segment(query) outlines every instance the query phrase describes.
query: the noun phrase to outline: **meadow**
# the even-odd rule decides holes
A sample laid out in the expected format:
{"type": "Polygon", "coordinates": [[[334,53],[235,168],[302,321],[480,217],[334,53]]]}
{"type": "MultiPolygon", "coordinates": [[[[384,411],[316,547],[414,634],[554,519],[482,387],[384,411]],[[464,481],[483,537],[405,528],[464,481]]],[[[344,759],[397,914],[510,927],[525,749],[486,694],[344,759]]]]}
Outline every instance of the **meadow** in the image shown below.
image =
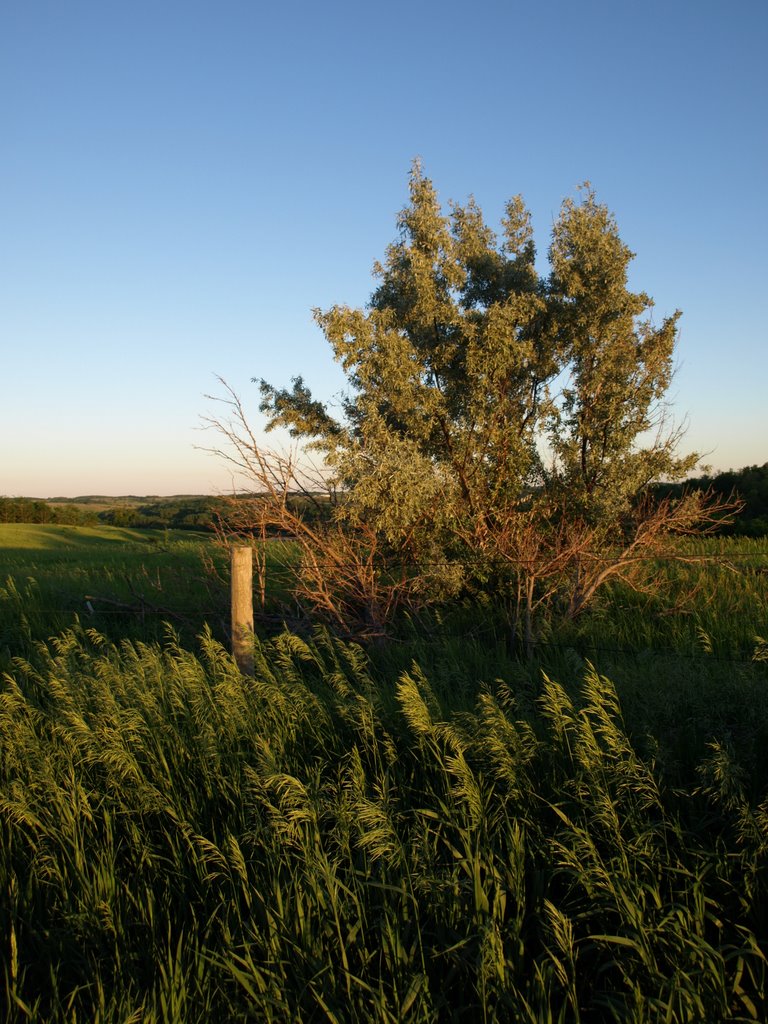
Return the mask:
{"type": "Polygon", "coordinates": [[[693,562],[659,564],[659,588],[650,596],[615,588],[581,622],[543,634],[530,661],[515,658],[490,608],[464,607],[404,630],[397,643],[367,650],[317,629],[311,637],[279,632],[257,639],[255,678],[239,674],[208,611],[227,612],[225,587],[205,569],[218,556],[207,541],[168,533],[151,544],[139,531],[0,527],[0,658],[0,941],[3,945],[0,1010],[8,1022],[441,1021],[762,1021],[768,1011],[768,644],[768,541],[699,541],[684,550],[693,562]],[[129,606],[109,617],[106,602],[85,607],[86,593],[129,606]]]}

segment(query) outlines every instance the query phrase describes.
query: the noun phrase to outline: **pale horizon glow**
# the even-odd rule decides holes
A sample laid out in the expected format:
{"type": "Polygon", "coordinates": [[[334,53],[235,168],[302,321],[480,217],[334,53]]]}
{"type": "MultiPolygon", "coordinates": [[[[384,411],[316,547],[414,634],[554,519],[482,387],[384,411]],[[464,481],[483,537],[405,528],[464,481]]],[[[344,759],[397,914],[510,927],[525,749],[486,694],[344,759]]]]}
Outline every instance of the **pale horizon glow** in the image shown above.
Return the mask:
{"type": "Polygon", "coordinates": [[[520,192],[531,211],[542,268],[560,202],[587,178],[616,217],[622,238],[636,254],[630,284],[654,297],[658,318],[682,308],[671,410],[689,428],[680,451],[698,450],[714,471],[768,462],[768,341],[762,303],[768,274],[767,5],[749,0],[737,7],[687,0],[671,5],[652,0],[641,8],[595,0],[580,5],[548,0],[536,5],[393,0],[386,8],[338,2],[277,7],[235,0],[217,6],[194,0],[114,5],[88,0],[6,4],[0,14],[0,104],[4,142],[0,168],[0,495],[31,496],[218,494],[242,486],[226,465],[200,449],[217,445],[200,430],[221,376],[241,396],[255,427],[259,427],[257,376],[282,386],[299,373],[320,399],[331,400],[345,382],[310,311],[337,303],[364,306],[374,286],[370,268],[394,238],[412,159],[419,155],[444,204],[474,195],[495,229],[508,199],[520,192]]]}

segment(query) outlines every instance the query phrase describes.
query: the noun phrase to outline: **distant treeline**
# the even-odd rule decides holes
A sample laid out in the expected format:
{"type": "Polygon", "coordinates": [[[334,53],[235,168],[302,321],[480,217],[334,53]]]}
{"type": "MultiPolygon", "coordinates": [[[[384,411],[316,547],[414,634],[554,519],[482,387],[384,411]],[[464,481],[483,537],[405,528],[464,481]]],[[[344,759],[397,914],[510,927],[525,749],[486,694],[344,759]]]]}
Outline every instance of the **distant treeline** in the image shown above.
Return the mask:
{"type": "Polygon", "coordinates": [[[98,524],[99,518],[95,512],[85,512],[73,504],[52,505],[42,500],[23,498],[0,497],[0,523],[47,524],[51,523],[73,525],[89,525],[98,524]]]}
{"type": "MultiPolygon", "coordinates": [[[[226,524],[233,515],[238,524],[242,523],[242,513],[236,513],[240,503],[259,501],[258,495],[241,494],[235,497],[180,496],[164,498],[128,496],[113,499],[103,496],[89,496],[72,499],[53,498],[49,500],[21,497],[0,497],[0,523],[88,525],[108,525],[138,529],[162,529],[212,531],[220,524],[226,524]]],[[[321,496],[312,500],[302,495],[288,499],[302,514],[305,519],[315,521],[328,515],[330,504],[321,496]]]]}
{"type": "Polygon", "coordinates": [[[111,506],[97,510],[82,506],[85,502],[76,504],[57,501],[48,502],[38,499],[0,497],[0,523],[91,525],[110,525],[135,528],[168,529],[212,530],[226,503],[214,497],[186,497],[179,499],[161,499],[152,502],[140,498],[133,499],[131,504],[116,503],[111,506]]]}
{"type": "Polygon", "coordinates": [[[768,536],[768,462],[760,466],[755,465],[736,470],[731,470],[719,473],[713,476],[707,475],[688,480],[683,483],[658,485],[656,489],[660,495],[677,497],[685,490],[697,489],[710,490],[726,499],[732,494],[744,502],[744,509],[731,524],[725,525],[717,532],[725,535],[761,537],[768,536]]]}

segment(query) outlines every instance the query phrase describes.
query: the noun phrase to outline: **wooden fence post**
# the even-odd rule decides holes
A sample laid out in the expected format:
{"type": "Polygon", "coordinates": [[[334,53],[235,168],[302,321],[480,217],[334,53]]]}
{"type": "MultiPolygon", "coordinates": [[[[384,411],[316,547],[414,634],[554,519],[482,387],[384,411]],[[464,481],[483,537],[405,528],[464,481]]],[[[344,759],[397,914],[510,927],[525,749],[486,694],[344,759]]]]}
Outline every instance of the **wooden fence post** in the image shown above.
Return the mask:
{"type": "Polygon", "coordinates": [[[241,672],[249,676],[254,676],[254,656],[253,652],[254,632],[252,547],[236,546],[231,549],[231,617],[232,653],[241,672]]]}

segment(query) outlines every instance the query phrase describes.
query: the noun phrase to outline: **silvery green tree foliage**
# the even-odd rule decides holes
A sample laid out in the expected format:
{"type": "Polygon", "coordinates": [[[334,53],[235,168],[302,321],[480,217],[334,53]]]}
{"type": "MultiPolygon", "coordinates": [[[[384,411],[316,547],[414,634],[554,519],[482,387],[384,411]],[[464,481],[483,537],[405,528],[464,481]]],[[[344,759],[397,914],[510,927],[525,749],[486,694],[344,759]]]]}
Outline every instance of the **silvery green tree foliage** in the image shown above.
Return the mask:
{"type": "Polygon", "coordinates": [[[554,229],[549,255],[552,271],[548,288],[549,306],[567,379],[561,393],[561,400],[551,413],[546,429],[554,457],[554,479],[574,510],[594,523],[609,525],[624,516],[637,494],[650,482],[661,477],[680,477],[695,465],[698,456],[677,457],[679,432],[666,429],[664,398],[671,382],[679,310],[654,327],[652,316],[653,301],[644,293],[632,293],[627,286],[627,271],[634,255],[620,239],[615,220],[587,186],[580,204],[566,199],[554,229]]]}
{"type": "Polygon", "coordinates": [[[627,272],[633,254],[620,239],[615,220],[587,185],[578,200],[566,199],[552,233],[549,275],[538,273],[531,220],[521,196],[509,200],[498,234],[487,225],[475,200],[443,210],[433,185],[416,162],[410,177],[410,201],[398,216],[398,235],[374,270],[377,284],[366,309],[338,305],[314,315],[349,383],[338,414],[316,400],[300,376],[286,390],[261,381],[262,407],[270,427],[282,426],[321,454],[342,497],[334,515],[352,531],[362,524],[381,538],[394,558],[407,559],[415,572],[423,571],[436,595],[500,579],[531,609],[579,580],[568,601],[573,614],[593,592],[584,555],[605,550],[634,555],[637,545],[675,529],[691,529],[704,508],[701,502],[659,509],[637,499],[652,480],[684,476],[698,456],[678,457],[679,432],[667,428],[664,399],[672,376],[678,312],[653,326],[651,298],[628,289],[627,272]]]}

